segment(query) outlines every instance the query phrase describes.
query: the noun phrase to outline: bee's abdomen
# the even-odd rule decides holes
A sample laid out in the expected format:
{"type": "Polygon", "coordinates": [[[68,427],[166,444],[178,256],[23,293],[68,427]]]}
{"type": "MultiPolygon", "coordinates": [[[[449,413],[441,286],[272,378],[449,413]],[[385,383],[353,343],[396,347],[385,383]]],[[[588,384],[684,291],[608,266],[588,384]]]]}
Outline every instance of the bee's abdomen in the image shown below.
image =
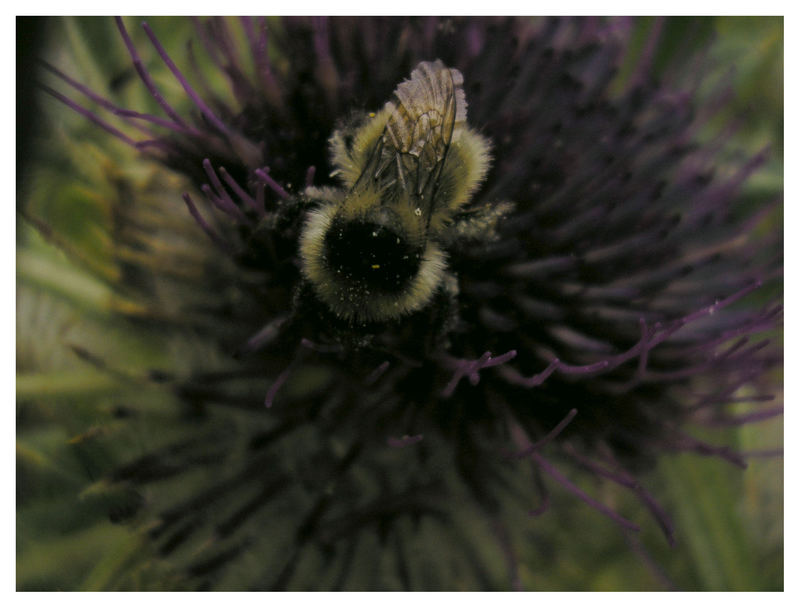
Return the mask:
{"type": "Polygon", "coordinates": [[[333,221],[325,236],[324,251],[325,263],[329,271],[341,281],[352,283],[354,289],[363,289],[388,294],[397,294],[404,291],[419,271],[423,250],[414,246],[395,231],[381,224],[365,221],[346,221],[338,219],[333,221]]]}

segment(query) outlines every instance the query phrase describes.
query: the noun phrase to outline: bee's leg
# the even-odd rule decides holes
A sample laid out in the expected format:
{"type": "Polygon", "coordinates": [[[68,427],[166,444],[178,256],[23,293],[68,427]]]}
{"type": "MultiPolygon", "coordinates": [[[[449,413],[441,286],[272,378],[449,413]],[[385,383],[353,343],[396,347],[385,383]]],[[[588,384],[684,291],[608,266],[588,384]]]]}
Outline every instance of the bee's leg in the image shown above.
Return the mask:
{"type": "Polygon", "coordinates": [[[513,210],[513,203],[504,202],[502,203],[489,203],[471,211],[457,216],[449,227],[444,230],[440,238],[445,246],[451,246],[457,243],[480,242],[490,242],[498,239],[497,227],[500,221],[513,210]]]}

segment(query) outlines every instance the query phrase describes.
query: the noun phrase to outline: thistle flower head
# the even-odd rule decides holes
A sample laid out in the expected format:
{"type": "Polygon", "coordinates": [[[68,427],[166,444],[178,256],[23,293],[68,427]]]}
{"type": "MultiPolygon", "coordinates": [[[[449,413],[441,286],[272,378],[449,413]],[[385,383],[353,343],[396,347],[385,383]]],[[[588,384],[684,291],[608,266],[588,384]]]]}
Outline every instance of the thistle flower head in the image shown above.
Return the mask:
{"type": "Polygon", "coordinates": [[[183,587],[238,586],[249,588],[375,588],[387,584],[357,571],[364,555],[393,555],[400,587],[447,588],[452,579],[424,580],[405,547],[437,526],[465,548],[457,569],[485,559],[453,525],[462,511],[474,511],[493,525],[519,586],[503,515],[508,503],[540,515],[555,488],[573,495],[630,532],[640,529],[642,514],[622,514],[571,478],[580,469],[632,493],[673,542],[673,520],[637,479],[666,451],[713,454],[743,467],[746,454],[696,438],[689,424],[729,425],[780,414],[763,385],[781,357],[773,342],[760,337],[779,323],[781,306],[752,295],[776,287],[781,268],[780,236],[762,226],[781,198],[753,205],[740,194],[767,156],[767,149],[722,172],[717,165],[721,140],[699,143],[727,91],[705,89],[702,76],[684,73],[677,62],[657,79],[646,48],[629,76],[618,73],[631,43],[626,21],[592,19],[265,19],[199,20],[183,61],[166,52],[157,26],[142,25],[149,47],[134,41],[126,19],[115,21],[136,75],[158,112],[121,107],[52,65],[47,67],[60,83],[46,90],[151,161],[185,178],[190,186],[167,202],[123,197],[109,202],[117,222],[115,254],[123,272],[115,288],[138,304],[136,322],[203,345],[192,357],[150,371],[148,379],[176,395],[175,440],[109,469],[109,482],[138,490],[137,514],[159,555],[174,566],[183,587]],[[395,171],[392,189],[410,165],[434,175],[434,192],[460,153],[455,135],[429,135],[437,117],[421,133],[447,145],[425,166],[423,152],[391,155],[400,168],[379,165],[388,143],[367,145],[349,183],[339,159],[357,155],[346,138],[387,143],[382,107],[409,105],[398,86],[419,66],[449,67],[453,99],[441,101],[458,123],[463,102],[467,134],[482,146],[468,193],[434,231],[431,216],[389,221],[384,189],[379,221],[357,209],[361,175],[395,171]],[[323,287],[308,258],[319,255],[321,272],[353,267],[375,253],[384,256],[358,271],[361,289],[341,308],[323,287]],[[156,81],[149,66],[158,55],[184,96],[156,81]],[[389,269],[408,291],[393,292],[370,272],[389,269]],[[736,418],[727,406],[744,398],[767,405],[736,418]],[[400,245],[416,220],[425,225],[422,235],[400,245]],[[259,562],[246,577],[232,565],[259,562]],[[313,582],[306,573],[312,561],[323,574],[313,582]],[[410,305],[402,304],[413,289],[425,293],[410,305]],[[425,263],[433,274],[413,283],[425,263]],[[157,487],[181,488],[173,499],[157,487]],[[218,88],[217,73],[223,73],[228,90],[218,88]]]}

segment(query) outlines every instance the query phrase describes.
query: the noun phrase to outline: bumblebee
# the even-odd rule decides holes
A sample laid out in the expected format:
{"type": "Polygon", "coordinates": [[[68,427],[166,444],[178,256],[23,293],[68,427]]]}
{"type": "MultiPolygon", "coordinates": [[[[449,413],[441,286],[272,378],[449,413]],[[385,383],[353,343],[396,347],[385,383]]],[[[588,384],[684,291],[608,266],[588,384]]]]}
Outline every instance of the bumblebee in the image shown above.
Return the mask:
{"type": "Polygon", "coordinates": [[[359,124],[336,131],[329,140],[334,174],[342,182],[342,188],[308,188],[304,195],[317,206],[307,214],[300,241],[302,272],[314,291],[336,316],[353,325],[396,320],[426,307],[439,289],[453,289],[454,280],[448,276],[446,246],[466,233],[487,230],[504,209],[503,205],[470,213],[465,207],[487,173],[490,161],[489,142],[466,125],[467,108],[462,74],[438,61],[420,63],[398,87],[380,112],[371,114],[359,124]]]}

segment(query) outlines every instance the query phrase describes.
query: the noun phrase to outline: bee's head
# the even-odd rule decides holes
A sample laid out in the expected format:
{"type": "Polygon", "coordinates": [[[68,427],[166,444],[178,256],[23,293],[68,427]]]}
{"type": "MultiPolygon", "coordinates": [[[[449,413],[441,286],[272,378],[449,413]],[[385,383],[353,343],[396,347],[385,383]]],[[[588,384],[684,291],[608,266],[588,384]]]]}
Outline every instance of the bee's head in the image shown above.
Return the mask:
{"type": "Polygon", "coordinates": [[[378,193],[364,192],[359,194],[351,193],[342,204],[330,203],[310,212],[302,234],[300,251],[303,264],[303,272],[317,295],[337,316],[348,321],[369,322],[395,319],[423,308],[430,301],[444,274],[445,264],[444,254],[435,243],[426,239],[423,220],[406,204],[381,201],[378,193]]]}

